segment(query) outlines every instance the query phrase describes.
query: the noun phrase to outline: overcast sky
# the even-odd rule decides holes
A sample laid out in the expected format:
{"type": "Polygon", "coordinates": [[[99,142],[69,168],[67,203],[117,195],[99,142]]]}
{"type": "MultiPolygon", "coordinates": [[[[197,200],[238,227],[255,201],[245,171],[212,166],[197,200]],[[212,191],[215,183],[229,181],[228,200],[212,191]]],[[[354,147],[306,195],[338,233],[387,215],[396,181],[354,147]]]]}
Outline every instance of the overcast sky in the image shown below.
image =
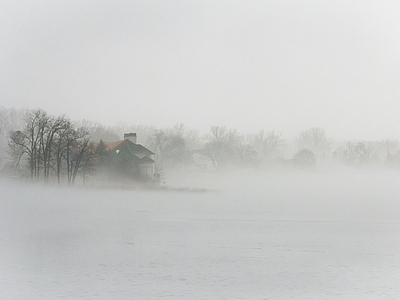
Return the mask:
{"type": "Polygon", "coordinates": [[[274,129],[282,132],[285,138],[294,137],[302,130],[312,127],[322,127],[332,138],[359,139],[400,138],[400,1],[266,1],[161,1],[109,1],[1,0],[0,8],[0,106],[22,108],[42,108],[54,115],[65,114],[74,119],[88,119],[112,125],[118,122],[168,127],[182,121],[187,127],[205,132],[212,125],[222,125],[237,129],[243,133],[274,129]]]}

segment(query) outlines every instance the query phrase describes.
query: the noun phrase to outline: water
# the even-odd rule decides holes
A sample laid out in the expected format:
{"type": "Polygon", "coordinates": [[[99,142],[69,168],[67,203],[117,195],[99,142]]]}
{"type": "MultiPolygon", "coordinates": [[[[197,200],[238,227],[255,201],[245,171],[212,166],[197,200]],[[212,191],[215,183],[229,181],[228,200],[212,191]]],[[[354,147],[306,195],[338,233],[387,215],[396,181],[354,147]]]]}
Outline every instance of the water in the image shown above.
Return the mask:
{"type": "MultiPolygon", "coordinates": [[[[365,208],[355,209],[361,200],[349,201],[356,195],[350,189],[336,194],[337,198],[327,192],[325,184],[314,182],[321,188],[311,193],[306,187],[276,193],[266,187],[256,192],[247,190],[212,193],[197,193],[102,190],[63,190],[2,184],[0,246],[0,292],[3,299],[396,299],[400,293],[400,223],[396,222],[398,207],[386,196],[398,192],[395,188],[385,193],[378,189],[379,199],[365,201],[365,208]],[[332,201],[319,206],[321,194],[332,201]],[[293,195],[301,198],[310,197],[300,205],[293,195]]],[[[277,189],[287,183],[280,181],[268,184],[277,189]]],[[[368,195],[375,195],[370,188],[368,195]]]]}

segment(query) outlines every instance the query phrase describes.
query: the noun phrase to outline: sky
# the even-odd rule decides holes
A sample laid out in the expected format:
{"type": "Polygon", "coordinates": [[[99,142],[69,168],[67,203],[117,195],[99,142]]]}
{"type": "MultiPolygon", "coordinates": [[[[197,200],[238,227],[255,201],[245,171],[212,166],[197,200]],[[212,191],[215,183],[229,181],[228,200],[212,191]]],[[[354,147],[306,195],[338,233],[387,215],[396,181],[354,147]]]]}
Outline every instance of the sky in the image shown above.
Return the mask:
{"type": "Polygon", "coordinates": [[[159,128],[170,127],[182,121],[187,127],[205,132],[214,125],[236,128],[241,133],[256,132],[262,129],[280,131],[286,139],[294,137],[307,128],[318,127],[325,129],[327,136],[338,139],[367,139],[400,138],[400,3],[396,1],[233,1],[170,1],[42,0],[1,0],[0,8],[0,107],[41,108],[54,115],[65,114],[73,119],[86,119],[110,125],[122,122],[131,125],[153,125],[159,128]]]}

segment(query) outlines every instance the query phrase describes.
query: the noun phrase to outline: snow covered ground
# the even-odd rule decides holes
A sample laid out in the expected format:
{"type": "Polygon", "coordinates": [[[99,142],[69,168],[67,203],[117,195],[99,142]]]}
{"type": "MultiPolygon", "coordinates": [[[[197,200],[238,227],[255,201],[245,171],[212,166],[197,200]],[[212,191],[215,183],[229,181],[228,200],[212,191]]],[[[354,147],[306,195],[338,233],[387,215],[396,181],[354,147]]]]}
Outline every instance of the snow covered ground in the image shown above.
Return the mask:
{"type": "Polygon", "coordinates": [[[343,174],[282,174],[214,177],[210,176],[190,182],[186,176],[170,178],[168,184],[186,186],[196,185],[218,189],[218,192],[198,193],[114,190],[66,189],[18,185],[0,181],[0,299],[399,299],[400,293],[400,174],[388,173],[353,173],[343,174]]]}

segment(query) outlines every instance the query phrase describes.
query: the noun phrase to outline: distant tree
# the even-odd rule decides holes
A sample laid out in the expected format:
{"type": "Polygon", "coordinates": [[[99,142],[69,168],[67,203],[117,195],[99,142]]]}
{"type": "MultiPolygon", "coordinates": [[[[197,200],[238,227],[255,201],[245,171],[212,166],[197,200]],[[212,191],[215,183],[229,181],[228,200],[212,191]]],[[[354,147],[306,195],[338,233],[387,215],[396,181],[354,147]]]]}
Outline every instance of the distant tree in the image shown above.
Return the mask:
{"type": "Polygon", "coordinates": [[[3,134],[6,129],[10,127],[9,126],[10,120],[8,116],[8,112],[5,108],[1,107],[0,108],[0,135],[3,134]]]}
{"type": "Polygon", "coordinates": [[[68,184],[70,185],[74,185],[82,160],[85,154],[89,149],[88,144],[89,146],[90,137],[87,131],[82,128],[77,129],[79,130],[74,130],[69,131],[65,138],[66,145],[65,150],[63,157],[66,160],[68,184]]]}
{"type": "Polygon", "coordinates": [[[187,132],[186,128],[183,123],[178,123],[169,130],[167,130],[168,139],[167,148],[168,150],[166,159],[169,161],[169,166],[182,166],[185,160],[187,152],[187,146],[186,142],[187,132]]]}
{"type": "Polygon", "coordinates": [[[31,181],[36,180],[39,178],[42,153],[42,148],[40,147],[41,137],[44,131],[48,118],[47,114],[42,110],[29,111],[25,118],[25,127],[23,131],[11,131],[10,134],[9,148],[14,161],[15,161],[18,166],[23,156],[27,156],[29,166],[31,181]]]}
{"type": "Polygon", "coordinates": [[[69,151],[70,142],[69,136],[74,136],[74,126],[72,122],[68,119],[64,117],[63,120],[64,126],[58,131],[56,136],[54,140],[54,144],[53,146],[55,155],[53,161],[54,159],[55,170],[58,184],[61,184],[61,179],[63,170],[69,170],[69,166],[67,166],[66,162],[68,158],[67,152],[69,151]]]}
{"type": "Polygon", "coordinates": [[[185,135],[185,145],[186,149],[190,151],[193,150],[197,150],[201,148],[202,146],[202,142],[198,131],[196,130],[188,130],[185,135]]]}
{"type": "Polygon", "coordinates": [[[62,116],[57,118],[51,117],[48,118],[45,124],[44,129],[41,135],[41,142],[40,144],[42,149],[43,157],[43,161],[44,177],[46,182],[48,182],[50,173],[54,166],[53,164],[55,155],[54,156],[55,144],[55,140],[56,142],[58,132],[68,127],[70,125],[66,121],[64,116],[62,116]]]}
{"type": "Polygon", "coordinates": [[[0,107],[0,171],[2,168],[3,162],[9,166],[7,167],[15,166],[16,162],[15,161],[15,156],[14,158],[9,155],[10,150],[8,146],[7,148],[9,137],[9,132],[17,128],[19,129],[23,128],[25,123],[24,118],[26,114],[26,109],[19,110],[12,108],[8,108],[0,107]]]}
{"type": "MultiPolygon", "coordinates": [[[[9,151],[11,158],[11,167],[19,173],[21,173],[22,168],[21,165],[21,161],[24,155],[28,156],[29,158],[31,155],[31,149],[26,145],[26,141],[25,136],[21,131],[14,131],[10,132],[10,139],[8,144],[9,146],[9,151]]],[[[31,174],[31,178],[33,178],[32,173],[31,174]]]]}
{"type": "Polygon", "coordinates": [[[310,150],[305,148],[300,150],[294,155],[293,159],[294,163],[296,166],[305,167],[311,167],[315,166],[316,160],[314,153],[310,150]]]}
{"type": "Polygon", "coordinates": [[[297,141],[299,148],[303,149],[303,148],[311,150],[314,153],[320,158],[325,158],[329,150],[329,144],[324,130],[320,128],[310,128],[300,133],[297,139],[297,141]]]}
{"type": "Polygon", "coordinates": [[[92,141],[97,143],[101,140],[110,142],[112,141],[116,141],[120,140],[120,135],[122,134],[122,130],[121,132],[116,131],[116,129],[109,126],[105,126],[102,124],[95,122],[94,122],[87,120],[82,120],[74,123],[77,128],[81,127],[86,129],[86,130],[91,137],[92,141]]]}
{"type": "Polygon", "coordinates": [[[385,155],[384,156],[384,160],[387,166],[392,167],[396,167],[396,168],[400,166],[400,154],[399,145],[400,147],[399,141],[395,140],[387,139],[381,142],[381,147],[379,148],[384,148],[385,155]]]}
{"type": "MultiPolygon", "coordinates": [[[[148,146],[149,137],[153,135],[155,129],[157,129],[153,126],[141,125],[137,125],[133,126],[129,126],[124,130],[127,130],[129,132],[133,132],[137,133],[138,140],[138,144],[139,143],[149,148],[150,146],[149,144],[148,146]]],[[[122,127],[118,127],[121,128],[118,130],[122,130],[122,127]]]]}
{"type": "MultiPolygon", "coordinates": [[[[138,143],[141,144],[150,149],[152,148],[152,144],[149,144],[150,137],[152,137],[156,129],[154,126],[142,125],[131,125],[124,123],[120,122],[115,125],[108,128],[119,135],[122,135],[122,133],[127,133],[132,132],[137,133],[138,143]]],[[[116,141],[115,139],[113,140],[108,140],[102,137],[103,141],[116,141]]]]}
{"type": "Polygon", "coordinates": [[[267,131],[262,130],[256,135],[252,139],[252,143],[254,148],[261,160],[267,161],[272,159],[278,154],[281,149],[283,145],[283,141],[281,137],[281,133],[278,133],[273,130],[267,131]]]}
{"type": "Polygon", "coordinates": [[[16,128],[22,128],[25,124],[25,117],[28,111],[29,110],[23,109],[18,110],[14,108],[8,108],[0,107],[0,135],[5,135],[9,133],[9,131],[10,131],[16,128]]]}
{"type": "Polygon", "coordinates": [[[80,164],[78,171],[82,176],[83,184],[85,184],[87,176],[95,176],[96,172],[96,164],[95,166],[96,160],[95,149],[96,149],[93,143],[88,143],[87,146],[83,152],[80,164]]]}
{"type": "Polygon", "coordinates": [[[105,145],[102,139],[98,144],[95,144],[94,151],[94,170],[95,174],[94,175],[99,178],[108,179],[109,179],[112,172],[111,167],[112,167],[110,163],[111,159],[110,152],[105,145]]]}
{"type": "Polygon", "coordinates": [[[174,126],[173,128],[165,130],[160,130],[156,129],[153,134],[149,138],[148,142],[150,146],[154,150],[156,157],[157,168],[160,172],[166,164],[169,166],[175,166],[183,163],[185,159],[186,151],[186,146],[185,135],[186,133],[184,125],[182,123],[174,126]]]}
{"type": "Polygon", "coordinates": [[[232,129],[228,130],[225,126],[212,126],[210,129],[210,133],[206,135],[205,139],[206,141],[205,148],[205,152],[210,159],[216,170],[226,166],[230,164],[234,164],[240,162],[242,146],[243,137],[238,133],[236,129],[232,129]]]}
{"type": "Polygon", "coordinates": [[[240,161],[242,166],[249,167],[255,167],[259,164],[259,160],[257,158],[257,153],[254,149],[253,145],[246,143],[247,144],[243,144],[240,148],[240,161]]]}
{"type": "Polygon", "coordinates": [[[63,116],[56,118],[48,115],[45,111],[38,109],[39,110],[28,111],[25,117],[25,125],[22,131],[11,131],[9,135],[9,150],[14,164],[14,168],[20,168],[20,163],[22,159],[27,160],[31,181],[38,181],[41,176],[45,182],[49,182],[50,173],[55,171],[59,184],[62,167],[64,165],[67,172],[68,183],[72,185],[75,182],[76,176],[80,169],[82,160],[88,148],[89,138],[90,138],[85,130],[81,129],[76,130],[71,122],[63,116]]]}
{"type": "Polygon", "coordinates": [[[100,141],[94,151],[95,164],[96,170],[101,170],[105,168],[107,168],[109,160],[109,154],[107,149],[102,139],[100,141]]]}
{"type": "Polygon", "coordinates": [[[149,137],[148,142],[153,150],[155,154],[157,163],[156,166],[158,170],[162,170],[163,168],[165,157],[166,157],[169,150],[168,149],[168,138],[164,130],[160,130],[156,129],[153,135],[149,137]]]}
{"type": "Polygon", "coordinates": [[[344,147],[340,147],[335,150],[332,156],[334,161],[342,161],[345,165],[354,166],[361,166],[366,165],[373,160],[375,155],[373,149],[372,145],[367,146],[366,142],[350,142],[344,147]]]}

